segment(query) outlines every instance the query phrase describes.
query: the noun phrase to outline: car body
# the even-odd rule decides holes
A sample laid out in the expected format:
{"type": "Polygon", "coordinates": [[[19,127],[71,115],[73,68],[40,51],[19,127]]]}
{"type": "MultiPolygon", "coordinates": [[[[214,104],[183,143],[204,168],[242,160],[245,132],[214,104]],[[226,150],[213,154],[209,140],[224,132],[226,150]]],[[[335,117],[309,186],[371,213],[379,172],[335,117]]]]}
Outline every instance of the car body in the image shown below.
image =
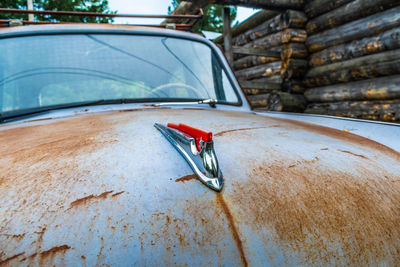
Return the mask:
{"type": "Polygon", "coordinates": [[[209,47],[218,58],[238,99],[237,103],[212,105],[191,103],[170,104],[168,99],[117,103],[101,103],[54,109],[28,116],[16,117],[0,124],[0,266],[58,265],[90,266],[99,265],[249,265],[253,266],[286,265],[400,265],[400,127],[394,124],[310,115],[252,111],[222,53],[212,43],[197,35],[167,30],[102,26],[65,26],[32,26],[0,30],[0,41],[35,36],[54,37],[67,34],[93,34],[163,36],[201,43],[209,47]],[[224,187],[218,192],[203,185],[185,160],[153,125],[168,122],[183,123],[213,132],[214,149],[224,178],[224,187]]]}

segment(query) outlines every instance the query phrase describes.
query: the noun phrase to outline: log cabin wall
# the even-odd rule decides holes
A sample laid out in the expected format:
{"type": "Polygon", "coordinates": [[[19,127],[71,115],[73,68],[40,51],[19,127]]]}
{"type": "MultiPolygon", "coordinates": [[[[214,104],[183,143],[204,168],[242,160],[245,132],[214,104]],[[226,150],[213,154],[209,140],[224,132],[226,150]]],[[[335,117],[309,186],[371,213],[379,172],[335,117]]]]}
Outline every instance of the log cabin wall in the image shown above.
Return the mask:
{"type": "Polygon", "coordinates": [[[275,12],[269,12],[267,17],[264,12],[264,21],[257,20],[257,15],[246,23],[251,23],[252,20],[257,21],[256,25],[234,36],[232,40],[233,61],[232,66],[241,86],[247,95],[251,104],[254,109],[263,109],[277,111],[290,111],[303,112],[306,106],[304,95],[304,88],[302,82],[307,66],[307,49],[305,44],[307,37],[305,29],[307,17],[303,11],[287,10],[281,13],[275,12]]]}
{"type": "Polygon", "coordinates": [[[306,3],[304,10],[309,20],[306,26],[308,36],[307,45],[309,53],[308,62],[308,70],[302,82],[307,88],[304,94],[308,102],[305,112],[310,113],[340,116],[396,122],[400,122],[400,0],[313,0],[306,3]]]}

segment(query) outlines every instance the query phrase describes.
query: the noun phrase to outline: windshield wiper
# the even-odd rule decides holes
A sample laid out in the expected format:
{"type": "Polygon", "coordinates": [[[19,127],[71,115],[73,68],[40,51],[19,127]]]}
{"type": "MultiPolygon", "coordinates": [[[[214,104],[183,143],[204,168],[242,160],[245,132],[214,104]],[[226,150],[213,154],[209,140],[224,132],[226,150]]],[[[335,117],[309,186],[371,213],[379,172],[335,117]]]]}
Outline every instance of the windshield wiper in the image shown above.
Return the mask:
{"type": "Polygon", "coordinates": [[[203,104],[207,104],[211,107],[215,108],[217,103],[219,103],[218,100],[214,99],[206,99],[197,101],[189,102],[191,101],[185,102],[165,102],[157,104],[153,104],[152,106],[159,106],[176,105],[190,105],[203,104]]]}
{"type": "Polygon", "coordinates": [[[41,113],[47,112],[53,110],[63,109],[70,108],[95,105],[102,104],[106,101],[103,99],[99,100],[91,101],[86,101],[73,103],[54,105],[28,109],[21,110],[11,111],[0,113],[0,123],[1,123],[9,121],[16,119],[20,119],[22,117],[35,115],[41,113]]]}

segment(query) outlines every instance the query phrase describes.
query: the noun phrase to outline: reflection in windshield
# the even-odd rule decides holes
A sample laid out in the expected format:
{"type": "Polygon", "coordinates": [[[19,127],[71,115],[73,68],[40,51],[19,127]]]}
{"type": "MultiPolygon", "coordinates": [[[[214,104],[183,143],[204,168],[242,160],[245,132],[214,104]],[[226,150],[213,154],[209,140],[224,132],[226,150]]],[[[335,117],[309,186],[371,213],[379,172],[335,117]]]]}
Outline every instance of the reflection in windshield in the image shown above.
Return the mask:
{"type": "Polygon", "coordinates": [[[216,99],[222,103],[236,103],[238,99],[224,71],[210,48],[206,45],[198,42],[168,37],[94,34],[90,35],[71,35],[35,36],[4,39],[0,40],[0,51],[8,51],[0,55],[0,107],[2,112],[31,108],[104,99],[104,100],[123,99],[145,100],[168,99],[216,99]]]}

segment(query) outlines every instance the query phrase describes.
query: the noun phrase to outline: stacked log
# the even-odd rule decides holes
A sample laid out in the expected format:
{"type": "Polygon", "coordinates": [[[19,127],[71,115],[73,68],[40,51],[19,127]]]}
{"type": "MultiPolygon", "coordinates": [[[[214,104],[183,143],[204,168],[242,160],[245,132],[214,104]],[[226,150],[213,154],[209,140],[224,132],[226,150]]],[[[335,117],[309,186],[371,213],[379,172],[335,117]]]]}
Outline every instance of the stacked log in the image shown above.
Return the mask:
{"type": "Polygon", "coordinates": [[[285,29],[294,28],[304,28],[307,22],[307,18],[303,12],[288,10],[287,12],[277,15],[269,19],[255,27],[248,30],[234,38],[234,43],[239,46],[244,45],[252,41],[271,34],[274,33],[279,32],[285,29]]]}
{"type": "Polygon", "coordinates": [[[280,84],[281,80],[276,78],[281,78],[278,76],[274,76],[267,78],[255,79],[251,81],[241,80],[239,80],[240,85],[247,95],[255,95],[267,93],[273,93],[278,92],[282,89],[281,88],[280,84]]]}
{"type": "MultiPolygon", "coordinates": [[[[305,0],[281,0],[277,1],[261,0],[213,0],[208,2],[221,5],[233,5],[249,7],[256,8],[260,8],[264,9],[271,10],[283,11],[287,9],[302,9],[304,4],[305,0]]],[[[197,0],[193,0],[191,1],[195,1],[197,0]]]]}
{"type": "Polygon", "coordinates": [[[345,23],[350,22],[369,15],[376,13],[394,6],[399,5],[399,1],[387,0],[357,0],[349,2],[349,3],[323,15],[316,18],[310,20],[307,24],[306,30],[310,34],[316,33],[329,28],[334,28],[345,23]]]}
{"type": "Polygon", "coordinates": [[[303,95],[304,87],[301,81],[307,69],[307,60],[308,52],[305,43],[307,39],[307,34],[305,30],[307,20],[307,16],[303,12],[295,10],[288,10],[267,19],[263,22],[233,37],[234,53],[234,60],[233,67],[240,84],[248,96],[253,108],[259,108],[271,110],[292,111],[303,111],[305,107],[305,100],[303,95]],[[246,49],[255,52],[252,54],[243,54],[246,49]]]}
{"type": "Polygon", "coordinates": [[[309,65],[312,67],[329,64],[342,61],[364,56],[379,52],[400,48],[400,28],[398,27],[384,32],[372,37],[367,37],[360,40],[351,41],[351,42],[336,46],[330,47],[319,52],[317,52],[311,55],[309,61],[309,65]]]}
{"type": "Polygon", "coordinates": [[[336,1],[318,0],[313,0],[308,2],[304,9],[310,20],[306,26],[308,36],[307,47],[310,54],[309,59],[309,68],[303,80],[303,85],[307,87],[305,97],[309,103],[305,112],[323,114],[390,121],[400,121],[400,2],[391,0],[340,0],[336,1]]]}
{"type": "MultiPolygon", "coordinates": [[[[255,27],[256,27],[262,23],[279,14],[279,12],[267,10],[263,10],[255,14],[243,22],[235,26],[231,29],[232,36],[237,36],[255,27]]],[[[222,44],[223,42],[223,37],[222,35],[220,36],[213,41],[218,44],[222,44]]]]}
{"type": "Polygon", "coordinates": [[[305,96],[311,102],[327,102],[340,101],[363,100],[383,100],[400,99],[400,75],[395,75],[393,76],[389,76],[373,79],[369,79],[356,82],[337,84],[328,86],[312,88],[306,91],[305,96]]]}
{"type": "Polygon", "coordinates": [[[333,29],[328,30],[309,36],[307,43],[310,52],[316,52],[329,47],[364,38],[364,37],[373,36],[387,30],[400,26],[400,7],[396,7],[391,9],[354,21],[345,24],[333,29]]]}
{"type": "Polygon", "coordinates": [[[361,57],[349,60],[326,65],[319,66],[309,69],[306,75],[304,82],[308,87],[320,86],[341,83],[373,78],[387,75],[400,74],[400,49],[393,50],[384,52],[361,57]]]}
{"type": "Polygon", "coordinates": [[[251,103],[253,108],[260,110],[276,111],[295,112],[303,112],[306,106],[306,102],[304,97],[299,94],[296,95],[283,92],[278,92],[276,93],[265,94],[253,95],[249,95],[248,98],[251,103]]]}
{"type": "Polygon", "coordinates": [[[310,104],[305,111],[306,113],[319,114],[324,114],[334,116],[348,117],[352,118],[372,120],[379,120],[389,122],[400,122],[400,100],[396,100],[376,101],[350,101],[330,103],[320,103],[310,104]]]}

